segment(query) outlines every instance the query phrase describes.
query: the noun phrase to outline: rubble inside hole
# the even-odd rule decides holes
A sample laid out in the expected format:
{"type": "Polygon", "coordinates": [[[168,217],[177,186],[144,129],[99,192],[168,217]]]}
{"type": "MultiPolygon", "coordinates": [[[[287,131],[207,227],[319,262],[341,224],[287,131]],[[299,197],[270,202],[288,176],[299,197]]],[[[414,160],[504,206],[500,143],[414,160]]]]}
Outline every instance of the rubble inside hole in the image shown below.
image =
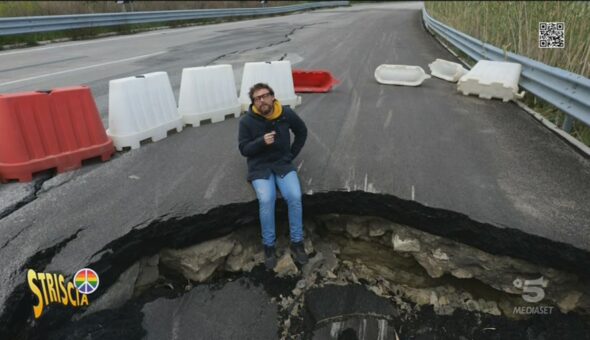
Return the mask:
{"type": "MultiPolygon", "coordinates": [[[[258,226],[241,228],[228,235],[181,249],[163,249],[156,255],[141,260],[131,273],[135,278],[125,276],[124,285],[134,281],[134,287],[125,289],[115,285],[110,290],[130,292],[124,297],[117,296],[114,300],[139,296],[151,288],[168,284],[172,290],[180,287],[169,277],[176,276],[186,292],[199,284],[223,281],[222,277],[258,276],[262,275],[287,280],[270,294],[279,311],[279,336],[283,338],[302,337],[307,330],[304,321],[306,306],[305,296],[310,291],[327,287],[357,285],[390,302],[397,307],[398,321],[414,321],[429,311],[441,317],[464,313],[477,313],[514,320],[526,319],[531,316],[514,313],[515,307],[535,305],[522,300],[522,290],[514,285],[514,279],[534,279],[542,276],[550,283],[545,289],[544,305],[551,306],[562,313],[572,312],[587,316],[590,304],[588,284],[574,274],[551,268],[546,268],[518,259],[490,254],[466,245],[377,217],[328,214],[305,220],[306,238],[305,247],[310,257],[309,263],[302,267],[296,266],[290,258],[288,248],[288,227],[285,221],[278,224],[277,252],[279,263],[274,272],[263,272],[263,255],[258,226]]],[[[100,299],[108,299],[108,292],[95,303],[103,308],[112,308],[121,304],[100,303],[100,299]]]]}

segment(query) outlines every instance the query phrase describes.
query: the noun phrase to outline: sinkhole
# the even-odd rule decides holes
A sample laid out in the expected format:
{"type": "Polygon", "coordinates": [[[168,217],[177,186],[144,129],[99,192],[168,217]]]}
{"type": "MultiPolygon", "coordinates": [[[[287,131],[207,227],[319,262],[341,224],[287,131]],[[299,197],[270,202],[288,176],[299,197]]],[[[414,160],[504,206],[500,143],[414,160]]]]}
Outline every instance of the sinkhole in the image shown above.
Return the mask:
{"type": "Polygon", "coordinates": [[[88,266],[101,273],[101,289],[87,308],[73,310],[57,305],[48,306],[42,318],[35,320],[30,315],[34,298],[22,287],[13,293],[14,306],[0,320],[8,338],[21,339],[421,339],[588,339],[590,332],[590,277],[588,272],[589,254],[578,249],[517,231],[476,222],[459,213],[430,208],[400,199],[339,193],[344,196],[305,197],[305,247],[311,259],[305,266],[295,265],[288,251],[288,230],[285,205],[279,202],[277,209],[278,263],[273,272],[264,269],[256,202],[220,207],[205,215],[182,219],[162,219],[141,230],[136,230],[106,246],[100,260],[88,266]]]}

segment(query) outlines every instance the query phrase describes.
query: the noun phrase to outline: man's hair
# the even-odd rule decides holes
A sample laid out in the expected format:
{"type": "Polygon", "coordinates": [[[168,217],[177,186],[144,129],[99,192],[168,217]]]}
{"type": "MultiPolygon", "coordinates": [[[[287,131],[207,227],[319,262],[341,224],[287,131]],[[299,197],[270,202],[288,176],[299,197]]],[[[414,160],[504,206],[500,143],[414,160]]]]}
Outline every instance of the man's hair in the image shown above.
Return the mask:
{"type": "Polygon", "coordinates": [[[249,92],[249,96],[251,100],[252,103],[254,103],[254,96],[253,98],[254,92],[255,92],[261,89],[267,89],[272,96],[274,96],[274,92],[273,90],[268,84],[264,83],[257,83],[250,88],[249,92]]]}

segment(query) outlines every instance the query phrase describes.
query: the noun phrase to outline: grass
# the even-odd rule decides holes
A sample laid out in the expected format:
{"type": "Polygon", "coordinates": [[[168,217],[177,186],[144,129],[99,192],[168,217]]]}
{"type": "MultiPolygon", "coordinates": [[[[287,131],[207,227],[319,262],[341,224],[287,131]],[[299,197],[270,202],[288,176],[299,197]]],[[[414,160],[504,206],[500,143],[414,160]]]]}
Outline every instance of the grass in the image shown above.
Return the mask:
{"type": "MultiPolygon", "coordinates": [[[[456,29],[485,42],[511,52],[523,55],[551,66],[557,67],[590,78],[590,4],[581,1],[567,2],[563,1],[547,2],[528,1],[524,2],[514,1],[452,1],[448,2],[426,1],[425,5],[428,12],[432,17],[456,29]],[[564,22],[566,31],[565,42],[565,48],[561,49],[538,48],[538,28],[539,22],[564,22]]],[[[561,125],[566,115],[551,105],[531,96],[526,96],[524,102],[553,122],[557,125],[561,125]]],[[[575,121],[570,134],[590,146],[590,128],[579,121],[575,121]]]]}

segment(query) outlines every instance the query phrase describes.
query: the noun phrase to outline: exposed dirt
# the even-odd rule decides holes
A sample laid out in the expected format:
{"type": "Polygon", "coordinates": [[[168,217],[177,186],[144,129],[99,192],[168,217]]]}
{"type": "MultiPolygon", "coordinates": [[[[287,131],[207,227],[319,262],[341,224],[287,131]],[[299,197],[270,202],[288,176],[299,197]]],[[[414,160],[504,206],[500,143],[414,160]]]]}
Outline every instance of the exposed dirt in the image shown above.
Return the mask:
{"type": "MultiPolygon", "coordinates": [[[[587,262],[588,254],[536,237],[528,237],[516,231],[499,231],[450,212],[438,212],[404,209],[403,204],[383,214],[399,213],[397,220],[381,216],[356,216],[322,212],[325,206],[310,204],[306,221],[306,249],[310,256],[310,264],[296,269],[296,274],[270,272],[263,269],[258,223],[244,218],[236,207],[220,208],[206,215],[177,220],[162,220],[109,244],[101,261],[88,266],[98,271],[106,284],[97,296],[92,296],[91,305],[97,305],[100,299],[107,301],[101,308],[86,315],[83,309],[68,309],[58,305],[49,305],[40,321],[30,317],[31,295],[24,284],[11,296],[15,306],[9,320],[17,320],[5,334],[14,339],[140,339],[145,337],[143,307],[156,300],[180,298],[197,287],[210,293],[223,295],[228,284],[238,282],[245,292],[254,287],[262,287],[267,296],[263,302],[276,306],[277,339],[316,339],[329,334],[332,339],[360,337],[387,331],[386,339],[454,339],[590,339],[589,274],[580,267],[587,262]],[[541,275],[550,280],[541,303],[528,303],[523,300],[523,290],[512,283],[515,278],[534,279],[541,275]],[[530,315],[512,312],[514,307],[551,307],[551,314],[530,315]],[[534,253],[521,253],[518,246],[527,241],[527,250],[542,249],[548,254],[561,254],[550,259],[537,257],[534,253]],[[494,234],[496,242],[506,236],[505,242],[477,247],[485,241],[472,238],[483,230],[482,239],[494,234]],[[122,288],[133,293],[110,302],[108,294],[122,288]],[[413,215],[420,223],[418,228],[399,221],[412,221],[413,215]],[[117,279],[130,272],[137,276],[122,281],[117,279]],[[223,221],[241,219],[243,225],[234,225],[223,221]],[[194,274],[200,281],[187,280],[188,274],[194,274]],[[471,237],[467,245],[460,231],[471,237]],[[554,264],[565,263],[563,267],[554,264]]],[[[279,257],[288,247],[288,228],[283,218],[277,222],[279,257]]],[[[37,268],[43,268],[59,246],[40,252],[29,261],[37,268]]],[[[284,207],[278,206],[278,215],[284,215],[284,207]]],[[[225,315],[210,315],[222,321],[225,315]]],[[[257,318],[245,313],[244,318],[257,318]]]]}

